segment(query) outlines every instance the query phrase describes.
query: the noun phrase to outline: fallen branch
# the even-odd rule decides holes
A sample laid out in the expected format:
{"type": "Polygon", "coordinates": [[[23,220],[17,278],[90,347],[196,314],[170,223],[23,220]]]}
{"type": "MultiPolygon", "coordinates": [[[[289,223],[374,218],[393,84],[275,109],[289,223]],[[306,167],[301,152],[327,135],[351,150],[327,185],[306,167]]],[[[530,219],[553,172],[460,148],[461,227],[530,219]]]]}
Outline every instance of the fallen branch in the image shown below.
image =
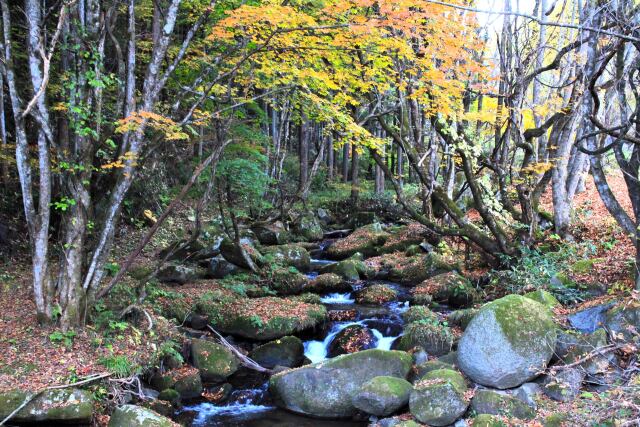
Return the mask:
{"type": "Polygon", "coordinates": [[[207,325],[208,329],[215,334],[220,341],[222,345],[226,347],[239,358],[242,364],[246,367],[253,370],[260,372],[271,374],[273,371],[269,369],[263,367],[253,360],[247,356],[243,354],[236,348],[225,339],[225,338],[209,325],[207,325]]]}
{"type": "Polygon", "coordinates": [[[105,373],[101,374],[97,374],[88,378],[84,380],[69,384],[53,386],[50,386],[36,392],[27,397],[19,406],[0,422],[0,426],[4,425],[8,421],[31,402],[36,398],[46,391],[51,390],[62,389],[81,385],[101,379],[106,378],[112,375],[112,373],[105,373]]]}
{"type": "Polygon", "coordinates": [[[569,364],[559,366],[555,366],[549,370],[551,371],[562,370],[572,368],[581,364],[597,356],[605,354],[622,348],[621,346],[614,344],[610,344],[606,346],[599,347],[595,349],[583,357],[569,364]]]}

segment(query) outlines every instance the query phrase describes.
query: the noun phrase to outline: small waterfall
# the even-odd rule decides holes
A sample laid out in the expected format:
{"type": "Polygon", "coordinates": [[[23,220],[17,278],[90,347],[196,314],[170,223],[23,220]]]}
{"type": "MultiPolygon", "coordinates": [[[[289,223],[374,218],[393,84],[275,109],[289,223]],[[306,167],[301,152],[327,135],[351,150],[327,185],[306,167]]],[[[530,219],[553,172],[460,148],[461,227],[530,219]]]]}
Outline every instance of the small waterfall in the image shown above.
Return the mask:
{"type": "Polygon", "coordinates": [[[351,293],[331,293],[321,298],[321,302],[325,304],[351,304],[355,303],[355,299],[353,298],[351,293]]]}

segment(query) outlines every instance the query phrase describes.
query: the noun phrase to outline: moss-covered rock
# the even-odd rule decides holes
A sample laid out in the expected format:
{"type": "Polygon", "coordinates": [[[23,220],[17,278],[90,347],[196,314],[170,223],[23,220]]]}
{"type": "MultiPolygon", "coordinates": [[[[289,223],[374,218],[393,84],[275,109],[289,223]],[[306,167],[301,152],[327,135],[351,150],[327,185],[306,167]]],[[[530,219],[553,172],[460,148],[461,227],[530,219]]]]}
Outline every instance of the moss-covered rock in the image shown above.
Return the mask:
{"type": "Polygon", "coordinates": [[[322,304],[322,299],[320,295],[313,293],[308,292],[290,297],[291,300],[298,301],[309,304],[322,304]]]}
{"type": "MultiPolygon", "coordinates": [[[[48,390],[44,391],[34,398],[11,418],[10,424],[41,423],[45,425],[67,424],[89,424],[93,415],[93,400],[92,395],[89,391],[75,388],[66,388],[68,389],[48,390]]],[[[4,419],[31,397],[32,393],[20,390],[14,390],[0,393],[0,420],[4,419]]]]}
{"type": "Polygon", "coordinates": [[[476,390],[470,406],[474,412],[478,414],[501,415],[499,416],[514,417],[520,419],[533,419],[536,414],[535,410],[519,399],[506,393],[485,389],[476,390]]]}
{"type": "Polygon", "coordinates": [[[462,309],[456,310],[452,312],[447,316],[447,320],[451,325],[458,326],[464,331],[468,325],[479,310],[474,308],[469,308],[467,309],[462,309]]]}
{"type": "Polygon", "coordinates": [[[271,377],[270,384],[270,390],[276,402],[279,406],[298,413],[325,418],[337,418],[353,416],[358,409],[353,405],[352,399],[366,382],[378,376],[389,376],[401,378],[405,378],[411,369],[412,359],[410,355],[404,352],[373,349],[345,355],[314,364],[276,374],[271,377]]]}
{"type": "Polygon", "coordinates": [[[425,320],[413,322],[405,326],[403,334],[399,340],[398,348],[406,351],[418,346],[422,347],[429,355],[436,356],[440,356],[448,353],[451,349],[453,344],[454,338],[450,328],[439,323],[425,320]]]}
{"type": "MultiPolygon", "coordinates": [[[[225,238],[220,245],[220,250],[223,257],[228,261],[242,268],[251,268],[243,256],[240,250],[232,240],[225,238]]],[[[248,238],[242,238],[240,241],[240,245],[255,264],[259,266],[263,265],[264,260],[262,255],[255,247],[252,240],[248,238]]]]}
{"type": "Polygon", "coordinates": [[[116,409],[110,418],[108,426],[111,427],[172,427],[176,425],[169,419],[149,409],[133,405],[123,405],[116,409]]]}
{"type": "Polygon", "coordinates": [[[298,217],[294,225],[294,229],[297,235],[301,238],[307,241],[318,241],[322,239],[324,235],[324,232],[321,224],[318,218],[312,213],[304,213],[298,217]]]}
{"type": "Polygon", "coordinates": [[[567,402],[574,400],[578,396],[586,373],[581,369],[573,368],[565,368],[555,372],[551,372],[545,376],[542,389],[547,396],[556,401],[567,402]]]}
{"type": "Polygon", "coordinates": [[[438,274],[423,281],[411,290],[412,299],[415,304],[424,304],[424,300],[449,303],[453,302],[452,307],[456,308],[472,304],[477,298],[477,293],[468,280],[458,273],[452,271],[446,273],[438,274]]]}
{"type": "Polygon", "coordinates": [[[583,360],[579,365],[588,375],[594,375],[606,373],[615,361],[615,355],[611,353],[606,353],[584,358],[595,349],[603,347],[608,344],[607,337],[607,333],[604,328],[600,328],[590,334],[585,334],[575,331],[568,330],[559,332],[555,350],[555,356],[562,362],[566,364],[576,363],[583,360]]]}
{"type": "Polygon", "coordinates": [[[252,226],[252,230],[259,242],[263,245],[282,245],[287,243],[291,238],[290,234],[281,222],[277,222],[266,224],[267,223],[256,224],[252,226]]]}
{"type": "Polygon", "coordinates": [[[235,356],[225,347],[219,344],[213,342],[200,339],[192,339],[192,354],[194,366],[199,369],[202,380],[209,382],[221,382],[237,371],[239,367],[239,362],[235,356]]]}
{"type": "Polygon", "coordinates": [[[426,321],[432,323],[437,323],[439,319],[438,318],[437,314],[430,310],[427,306],[419,305],[409,306],[409,309],[402,314],[402,317],[405,323],[409,323],[419,321],[426,321]]]}
{"type": "Polygon", "coordinates": [[[622,303],[608,311],[606,315],[605,324],[613,336],[622,337],[624,341],[636,342],[640,342],[637,331],[640,331],[640,303],[636,302],[629,303],[622,303]]]}
{"type": "Polygon", "coordinates": [[[176,391],[182,399],[190,399],[195,398],[201,395],[203,388],[199,371],[192,367],[184,366],[179,368],[156,374],[151,378],[150,383],[152,387],[160,392],[169,389],[176,391]]]}
{"type": "Polygon", "coordinates": [[[416,284],[439,274],[453,270],[456,266],[449,263],[439,254],[433,252],[428,254],[422,254],[406,258],[397,264],[392,266],[389,272],[389,279],[397,282],[409,284],[416,284]]]}
{"type": "Polygon", "coordinates": [[[469,403],[465,396],[467,389],[464,379],[458,372],[448,369],[441,369],[429,372],[422,379],[416,383],[410,396],[409,405],[411,414],[420,422],[433,426],[445,426],[451,424],[466,412],[469,403]]]}
{"type": "Polygon", "coordinates": [[[353,405],[358,409],[366,413],[377,416],[387,416],[397,411],[407,405],[412,388],[411,383],[401,378],[386,376],[380,376],[372,379],[364,384],[353,398],[353,405]]]}
{"type": "Polygon", "coordinates": [[[158,394],[158,400],[160,400],[168,402],[175,406],[179,405],[181,401],[181,396],[179,392],[171,388],[167,388],[162,391],[158,394]]]}
{"type": "Polygon", "coordinates": [[[554,307],[560,306],[560,302],[549,292],[542,289],[537,290],[526,294],[524,296],[540,303],[546,306],[551,309],[556,308],[554,307]]]}
{"type": "Polygon", "coordinates": [[[356,302],[363,304],[381,304],[393,301],[397,298],[397,294],[396,290],[389,286],[384,284],[373,284],[358,291],[355,295],[356,302]]]}
{"type": "Polygon", "coordinates": [[[160,269],[156,275],[159,281],[166,283],[172,283],[181,285],[197,279],[205,277],[206,273],[204,270],[192,265],[187,265],[174,263],[170,263],[160,269]]]}
{"type": "Polygon", "coordinates": [[[361,279],[359,278],[367,278],[371,277],[372,273],[371,271],[362,260],[361,254],[358,253],[350,258],[338,262],[333,264],[329,264],[323,267],[320,271],[322,273],[334,273],[344,280],[351,281],[356,281],[361,279]]]}
{"type": "Polygon", "coordinates": [[[473,418],[471,423],[471,427],[509,427],[506,423],[499,418],[493,415],[485,414],[480,414],[473,418]]]}
{"type": "Polygon", "coordinates": [[[592,271],[595,264],[601,260],[597,259],[583,259],[575,262],[571,267],[571,272],[578,274],[586,274],[592,271]]]}
{"type": "Polygon", "coordinates": [[[311,258],[309,252],[302,245],[292,244],[287,244],[285,245],[274,246],[262,248],[262,252],[266,260],[272,259],[276,262],[285,266],[294,267],[298,270],[304,272],[309,271],[311,263],[311,258]]]}
{"type": "Polygon", "coordinates": [[[368,349],[374,348],[376,344],[376,338],[370,329],[360,325],[356,324],[354,325],[348,326],[337,333],[329,345],[328,352],[329,356],[333,357],[338,355],[352,353],[368,349]]]}
{"type": "Polygon", "coordinates": [[[261,340],[270,340],[292,334],[313,327],[326,319],[327,313],[326,309],[323,305],[309,304],[291,299],[270,297],[262,298],[247,298],[229,299],[222,301],[212,298],[204,298],[199,301],[196,308],[202,314],[208,315],[212,326],[222,332],[247,338],[261,340]]]}
{"type": "Polygon", "coordinates": [[[454,370],[454,365],[438,360],[429,360],[415,366],[415,371],[416,373],[415,378],[420,379],[429,372],[442,369],[449,369],[454,370]]]}
{"type": "Polygon", "coordinates": [[[547,307],[528,298],[516,295],[509,295],[484,305],[471,321],[463,334],[458,346],[458,360],[460,368],[473,380],[481,384],[501,389],[515,387],[537,376],[539,372],[544,370],[553,354],[557,336],[556,327],[547,307]]]}
{"type": "Polygon", "coordinates": [[[305,291],[321,294],[328,293],[343,292],[347,292],[352,290],[351,284],[345,281],[340,275],[332,273],[323,273],[325,274],[320,274],[310,281],[308,285],[305,289],[305,291]]]}
{"type": "Polygon", "coordinates": [[[278,268],[273,271],[271,275],[271,288],[279,294],[284,296],[298,294],[308,285],[308,277],[298,271],[292,267],[288,268],[278,268]]]}
{"type": "Polygon", "coordinates": [[[384,231],[379,223],[374,223],[359,228],[345,238],[338,240],[327,249],[326,254],[330,259],[343,259],[351,257],[354,253],[361,253],[366,257],[374,256],[378,254],[380,248],[390,235],[384,231]]]}
{"type": "Polygon", "coordinates": [[[302,342],[299,338],[292,336],[288,336],[272,341],[257,347],[248,356],[262,366],[268,368],[274,368],[275,366],[292,367],[297,367],[301,365],[304,359],[304,346],[302,342]]]}

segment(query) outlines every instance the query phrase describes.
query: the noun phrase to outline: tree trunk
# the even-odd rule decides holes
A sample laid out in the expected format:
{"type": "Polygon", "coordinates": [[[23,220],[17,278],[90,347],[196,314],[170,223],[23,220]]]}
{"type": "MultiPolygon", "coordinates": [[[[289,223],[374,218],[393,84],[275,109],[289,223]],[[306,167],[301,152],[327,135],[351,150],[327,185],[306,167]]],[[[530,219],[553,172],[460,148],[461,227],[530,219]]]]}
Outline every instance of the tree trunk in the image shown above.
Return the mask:
{"type": "Polygon", "coordinates": [[[342,156],[342,180],[344,183],[348,182],[349,176],[349,158],[350,146],[347,142],[343,145],[342,156]]]}
{"type": "Polygon", "coordinates": [[[359,178],[358,174],[359,170],[359,154],[357,150],[355,145],[353,145],[352,148],[351,176],[351,199],[352,203],[357,202],[359,194],[359,178]]]}

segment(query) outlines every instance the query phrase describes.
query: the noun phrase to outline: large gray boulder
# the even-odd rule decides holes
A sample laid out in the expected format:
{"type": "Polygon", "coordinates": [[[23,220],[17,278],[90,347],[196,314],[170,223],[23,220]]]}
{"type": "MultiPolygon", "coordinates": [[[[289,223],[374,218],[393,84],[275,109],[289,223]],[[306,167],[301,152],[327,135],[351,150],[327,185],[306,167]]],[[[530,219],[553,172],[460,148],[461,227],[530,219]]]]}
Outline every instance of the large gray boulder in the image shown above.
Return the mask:
{"type": "Polygon", "coordinates": [[[418,382],[414,385],[414,389],[410,395],[409,404],[411,414],[419,421],[431,426],[447,426],[454,422],[466,412],[469,403],[465,395],[467,388],[464,379],[458,372],[448,369],[442,369],[429,372],[418,382]]]}
{"type": "Polygon", "coordinates": [[[407,404],[413,387],[409,382],[401,378],[384,376],[374,378],[363,385],[360,390],[353,398],[353,405],[360,410],[366,413],[377,416],[387,416],[399,410],[407,404]]]}
{"type": "Polygon", "coordinates": [[[520,399],[505,392],[486,389],[481,389],[476,391],[471,402],[471,408],[477,414],[484,414],[504,416],[509,418],[514,417],[520,419],[533,419],[536,414],[535,409],[520,399]]]}
{"type": "Polygon", "coordinates": [[[250,358],[262,366],[268,368],[273,368],[277,366],[288,367],[296,367],[302,364],[304,357],[304,346],[302,341],[298,338],[294,336],[285,336],[285,337],[272,341],[257,347],[249,354],[250,358]]]}
{"type": "Polygon", "coordinates": [[[552,357],[556,341],[556,327],[547,307],[531,299],[516,295],[510,295],[484,305],[471,321],[463,334],[458,347],[458,362],[461,369],[474,381],[480,384],[500,389],[513,388],[537,376],[547,365],[552,357]]]}
{"type": "Polygon", "coordinates": [[[271,256],[277,262],[283,265],[294,267],[298,270],[304,272],[309,271],[311,263],[310,253],[302,245],[292,244],[267,247],[262,249],[262,253],[266,256],[271,256]]]}
{"type": "Polygon", "coordinates": [[[231,375],[236,372],[239,367],[239,362],[235,356],[225,347],[217,343],[200,339],[193,339],[191,348],[194,366],[200,370],[200,375],[204,381],[215,382],[221,382],[231,375]]]}
{"type": "Polygon", "coordinates": [[[111,427],[173,427],[175,424],[169,419],[149,409],[133,405],[123,405],[116,409],[110,418],[108,426],[111,427]]]}
{"type": "MultiPolygon", "coordinates": [[[[66,388],[68,389],[49,390],[42,392],[34,398],[8,421],[10,425],[16,423],[20,424],[41,423],[45,425],[70,424],[87,424],[91,422],[93,411],[93,400],[92,395],[89,391],[75,388],[66,388]]],[[[19,390],[0,393],[0,420],[4,419],[26,401],[32,397],[31,393],[19,390]]]]}
{"type": "Polygon", "coordinates": [[[357,412],[357,408],[353,404],[353,399],[365,383],[378,376],[389,376],[405,379],[411,369],[412,361],[411,355],[404,352],[372,349],[355,353],[344,355],[325,361],[276,374],[271,377],[270,384],[270,390],[277,404],[282,407],[297,413],[324,418],[340,418],[353,416],[357,412]]]}

